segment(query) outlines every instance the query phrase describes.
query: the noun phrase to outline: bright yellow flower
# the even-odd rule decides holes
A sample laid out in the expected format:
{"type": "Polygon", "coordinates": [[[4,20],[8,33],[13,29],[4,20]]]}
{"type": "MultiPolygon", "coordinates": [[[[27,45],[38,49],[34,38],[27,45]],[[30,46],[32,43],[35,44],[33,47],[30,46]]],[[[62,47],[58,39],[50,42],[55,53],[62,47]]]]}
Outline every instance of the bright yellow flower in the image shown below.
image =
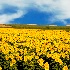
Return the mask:
{"type": "Polygon", "coordinates": [[[58,62],[60,63],[61,66],[63,63],[61,59],[60,58],[58,62]]]}
{"type": "Polygon", "coordinates": [[[19,59],[22,60],[22,56],[20,56],[19,59]]]}
{"type": "Polygon", "coordinates": [[[2,70],[2,67],[0,67],[0,70],[2,70]]]}
{"type": "Polygon", "coordinates": [[[41,58],[37,61],[41,67],[42,65],[43,67],[43,63],[45,61],[41,58]]]}
{"type": "Polygon", "coordinates": [[[35,59],[39,59],[39,56],[35,56],[35,59]]]}
{"type": "Polygon", "coordinates": [[[6,56],[6,60],[10,59],[8,58],[10,57],[6,56]]]}
{"type": "Polygon", "coordinates": [[[24,55],[28,54],[27,53],[27,49],[25,47],[24,51],[24,55]]]}
{"type": "Polygon", "coordinates": [[[47,53],[49,54],[45,55],[49,58],[52,57],[52,54],[47,53]]]}
{"type": "Polygon", "coordinates": [[[13,64],[14,63],[10,62],[10,66],[13,66],[13,64]]]}
{"type": "Polygon", "coordinates": [[[13,58],[11,62],[14,64],[16,63],[16,60],[14,59],[13,58]]]}
{"type": "Polygon", "coordinates": [[[44,65],[45,70],[49,70],[49,65],[47,61],[44,65]]]}
{"type": "Polygon", "coordinates": [[[28,56],[24,56],[24,61],[26,62],[28,58],[28,56]]]}
{"type": "Polygon", "coordinates": [[[15,57],[11,54],[10,53],[9,58],[13,59],[15,57]]]}
{"type": "Polygon", "coordinates": [[[68,69],[67,65],[63,67],[63,70],[68,70],[68,69]]]}
{"type": "Polygon", "coordinates": [[[27,56],[27,59],[31,61],[33,57],[34,56],[29,55],[31,56],[27,56]]]}

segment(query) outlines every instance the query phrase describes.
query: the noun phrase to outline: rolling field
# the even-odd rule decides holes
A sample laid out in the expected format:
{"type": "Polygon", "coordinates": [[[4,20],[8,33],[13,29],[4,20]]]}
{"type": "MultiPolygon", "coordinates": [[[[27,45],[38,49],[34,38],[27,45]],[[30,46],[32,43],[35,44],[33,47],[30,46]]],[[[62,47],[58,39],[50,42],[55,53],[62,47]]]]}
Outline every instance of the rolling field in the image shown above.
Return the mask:
{"type": "Polygon", "coordinates": [[[10,27],[0,27],[0,70],[21,70],[19,69],[24,70],[70,70],[70,27],[68,26],[62,27],[54,26],[56,27],[52,26],[39,26],[35,25],[37,26],[31,25],[24,25],[6,24],[6,26],[12,26],[10,27]]]}

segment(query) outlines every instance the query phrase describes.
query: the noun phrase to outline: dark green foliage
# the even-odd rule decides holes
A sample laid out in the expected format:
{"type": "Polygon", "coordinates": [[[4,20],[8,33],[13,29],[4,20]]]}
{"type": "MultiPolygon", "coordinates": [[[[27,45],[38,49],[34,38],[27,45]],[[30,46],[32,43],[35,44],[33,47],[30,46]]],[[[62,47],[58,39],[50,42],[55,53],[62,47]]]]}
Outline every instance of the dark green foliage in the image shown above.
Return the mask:
{"type": "Polygon", "coordinates": [[[37,29],[50,30],[63,30],[70,31],[70,26],[53,26],[41,25],[32,25],[20,24],[7,24],[5,25],[9,25],[13,27],[13,28],[22,29],[37,29]]]}
{"type": "Polygon", "coordinates": [[[0,66],[1,66],[3,70],[8,70],[10,63],[10,61],[6,61],[5,59],[5,55],[4,54],[0,52],[0,66]]]}

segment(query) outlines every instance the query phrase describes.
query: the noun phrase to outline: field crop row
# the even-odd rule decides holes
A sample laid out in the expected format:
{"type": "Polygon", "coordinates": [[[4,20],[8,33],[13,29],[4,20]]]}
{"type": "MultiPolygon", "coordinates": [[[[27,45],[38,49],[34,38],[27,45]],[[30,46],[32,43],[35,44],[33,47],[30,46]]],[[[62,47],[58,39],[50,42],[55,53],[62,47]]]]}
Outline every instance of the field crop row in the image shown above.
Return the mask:
{"type": "Polygon", "coordinates": [[[0,70],[21,70],[18,68],[21,68],[23,70],[66,70],[70,69],[70,61],[69,63],[70,59],[70,31],[68,32],[67,32],[64,30],[50,30],[34,29],[23,29],[7,28],[0,28],[0,70]]]}

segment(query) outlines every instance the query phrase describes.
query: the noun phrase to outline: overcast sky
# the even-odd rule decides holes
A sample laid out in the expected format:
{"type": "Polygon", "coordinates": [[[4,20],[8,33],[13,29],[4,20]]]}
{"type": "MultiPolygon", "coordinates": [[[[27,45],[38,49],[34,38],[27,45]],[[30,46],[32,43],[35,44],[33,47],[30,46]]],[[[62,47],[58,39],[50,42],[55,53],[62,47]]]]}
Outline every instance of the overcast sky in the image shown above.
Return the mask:
{"type": "Polygon", "coordinates": [[[70,0],[0,0],[0,23],[6,23],[4,24],[12,23],[12,24],[16,23],[19,24],[17,23],[25,24],[29,24],[27,23],[32,24],[34,24],[32,23],[42,25],[50,24],[54,24],[58,25],[63,26],[67,24],[70,24],[70,0]]]}

